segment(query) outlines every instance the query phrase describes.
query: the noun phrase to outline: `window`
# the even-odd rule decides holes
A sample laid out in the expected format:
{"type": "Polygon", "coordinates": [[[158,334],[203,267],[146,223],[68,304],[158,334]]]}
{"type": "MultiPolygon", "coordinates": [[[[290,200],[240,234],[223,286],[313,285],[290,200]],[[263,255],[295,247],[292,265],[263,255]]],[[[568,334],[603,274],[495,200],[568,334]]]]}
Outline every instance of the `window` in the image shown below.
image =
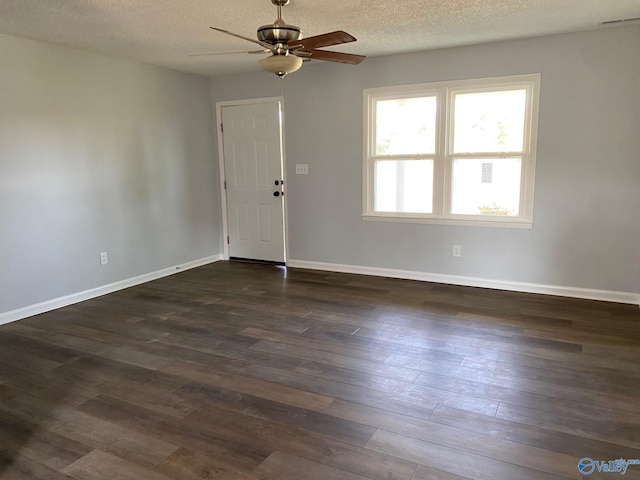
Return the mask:
{"type": "Polygon", "coordinates": [[[532,224],[538,98],[540,75],[519,76],[370,89],[364,90],[365,125],[364,220],[416,222],[530,228],[532,224]]]}

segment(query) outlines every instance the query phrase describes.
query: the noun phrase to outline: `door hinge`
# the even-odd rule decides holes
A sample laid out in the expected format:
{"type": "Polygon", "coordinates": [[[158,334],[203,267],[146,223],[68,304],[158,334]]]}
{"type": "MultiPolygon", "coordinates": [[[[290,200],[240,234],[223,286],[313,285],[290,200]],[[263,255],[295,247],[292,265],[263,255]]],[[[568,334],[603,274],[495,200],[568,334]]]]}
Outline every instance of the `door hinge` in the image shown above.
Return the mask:
{"type": "Polygon", "coordinates": [[[227,244],[231,243],[230,242],[230,239],[228,235],[227,237],[227,244]]]}
{"type": "Polygon", "coordinates": [[[222,134],[224,130],[223,125],[221,122],[220,127],[222,134]]]}
{"type": "Polygon", "coordinates": [[[227,183],[225,179],[224,181],[224,188],[226,191],[227,187],[227,183]]]}

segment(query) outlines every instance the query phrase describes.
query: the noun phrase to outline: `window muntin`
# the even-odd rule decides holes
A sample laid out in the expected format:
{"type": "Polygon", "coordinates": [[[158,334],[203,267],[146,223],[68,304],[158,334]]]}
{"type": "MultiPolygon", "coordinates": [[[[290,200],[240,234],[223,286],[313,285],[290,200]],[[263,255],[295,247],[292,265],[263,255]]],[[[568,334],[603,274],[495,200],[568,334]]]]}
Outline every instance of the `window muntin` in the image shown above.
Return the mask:
{"type": "Polygon", "coordinates": [[[539,75],[520,76],[371,89],[364,91],[365,108],[364,219],[369,220],[422,222],[531,228],[532,223],[539,75]]]}

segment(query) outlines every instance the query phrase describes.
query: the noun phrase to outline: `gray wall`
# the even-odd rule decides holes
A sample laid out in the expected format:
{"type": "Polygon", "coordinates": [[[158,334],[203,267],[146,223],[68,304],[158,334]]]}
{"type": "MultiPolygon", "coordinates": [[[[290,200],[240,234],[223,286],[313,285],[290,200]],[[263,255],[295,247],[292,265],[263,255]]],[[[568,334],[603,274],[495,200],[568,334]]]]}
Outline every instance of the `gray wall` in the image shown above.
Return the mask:
{"type": "Polygon", "coordinates": [[[640,27],[632,26],[388,57],[371,58],[358,67],[328,64],[305,64],[302,70],[281,81],[264,73],[212,79],[212,99],[219,101],[284,95],[288,184],[288,211],[290,259],[469,276],[508,281],[638,293],[640,289],[640,159],[638,136],[640,121],[640,27]],[[533,230],[362,222],[362,89],[370,87],[540,72],[542,76],[533,230]],[[295,163],[309,163],[309,176],[295,176],[295,163]],[[462,245],[462,258],[452,258],[453,243],[462,245]]]}
{"type": "Polygon", "coordinates": [[[215,157],[209,79],[125,61],[0,35],[0,314],[5,312],[220,253],[221,241],[217,164],[215,157]],[[109,264],[101,268],[98,255],[103,251],[109,252],[109,264]]]}
{"type": "Polygon", "coordinates": [[[222,252],[216,155],[210,98],[216,101],[283,95],[285,100],[290,255],[292,259],[619,291],[640,292],[640,157],[637,138],[640,121],[640,56],[640,28],[634,26],[390,57],[371,58],[359,67],[327,64],[306,64],[301,71],[283,80],[259,73],[210,80],[126,61],[0,35],[0,314],[222,252]],[[533,230],[521,230],[362,222],[362,88],[534,72],[542,73],[536,192],[533,230]],[[309,176],[295,176],[295,163],[309,163],[309,176]],[[451,255],[451,244],[462,244],[463,256],[455,260],[451,255]],[[101,268],[98,257],[99,251],[109,252],[110,264],[101,268]]]}

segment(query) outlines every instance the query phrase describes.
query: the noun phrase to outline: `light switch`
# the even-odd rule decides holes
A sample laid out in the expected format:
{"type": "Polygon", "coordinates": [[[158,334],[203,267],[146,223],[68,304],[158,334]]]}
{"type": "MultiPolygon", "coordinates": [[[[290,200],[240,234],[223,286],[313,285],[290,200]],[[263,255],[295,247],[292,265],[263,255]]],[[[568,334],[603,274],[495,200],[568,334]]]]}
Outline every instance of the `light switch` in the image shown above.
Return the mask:
{"type": "Polygon", "coordinates": [[[296,174],[299,175],[307,175],[308,173],[308,164],[296,164],[296,174]]]}

